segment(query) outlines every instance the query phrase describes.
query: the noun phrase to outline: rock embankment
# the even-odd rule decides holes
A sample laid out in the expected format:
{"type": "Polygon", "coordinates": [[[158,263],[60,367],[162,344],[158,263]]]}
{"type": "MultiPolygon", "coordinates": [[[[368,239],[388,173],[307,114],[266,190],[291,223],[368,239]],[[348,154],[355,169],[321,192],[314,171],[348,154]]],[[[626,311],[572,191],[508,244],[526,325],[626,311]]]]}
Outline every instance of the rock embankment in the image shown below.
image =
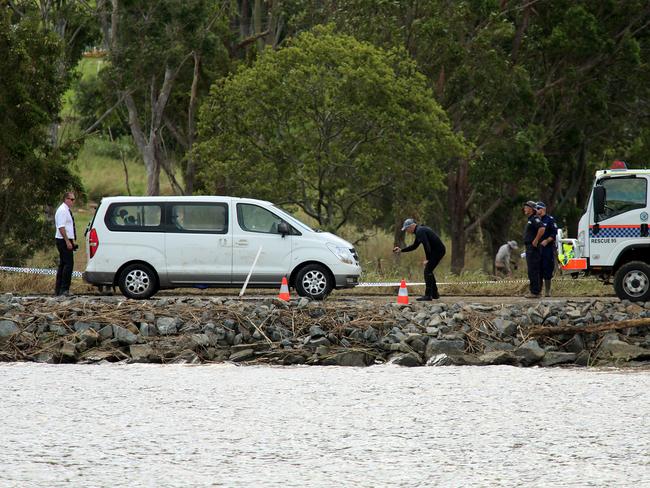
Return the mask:
{"type": "Polygon", "coordinates": [[[0,361],[33,361],[47,363],[145,362],[158,363],[190,363],[225,362],[290,365],[299,364],[353,366],[392,363],[404,366],[485,365],[504,364],[520,366],[597,365],[650,365],[650,303],[606,302],[597,300],[545,301],[509,305],[466,303],[419,303],[407,306],[366,302],[317,302],[301,299],[286,303],[273,298],[257,301],[243,301],[227,298],[164,298],[148,301],[134,301],[113,297],[76,297],[64,300],[51,298],[21,298],[7,294],[0,297],[0,361]]]}

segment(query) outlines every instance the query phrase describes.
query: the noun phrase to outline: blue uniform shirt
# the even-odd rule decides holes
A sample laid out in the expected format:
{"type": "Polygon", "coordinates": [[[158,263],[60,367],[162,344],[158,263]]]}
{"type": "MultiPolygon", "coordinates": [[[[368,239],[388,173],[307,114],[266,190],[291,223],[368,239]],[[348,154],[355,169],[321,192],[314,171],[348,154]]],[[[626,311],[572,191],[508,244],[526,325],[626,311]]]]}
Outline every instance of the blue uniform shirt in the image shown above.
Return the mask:
{"type": "Polygon", "coordinates": [[[540,218],[545,228],[545,231],[542,237],[542,240],[552,237],[555,241],[557,238],[557,225],[553,216],[547,214],[540,218]]]}

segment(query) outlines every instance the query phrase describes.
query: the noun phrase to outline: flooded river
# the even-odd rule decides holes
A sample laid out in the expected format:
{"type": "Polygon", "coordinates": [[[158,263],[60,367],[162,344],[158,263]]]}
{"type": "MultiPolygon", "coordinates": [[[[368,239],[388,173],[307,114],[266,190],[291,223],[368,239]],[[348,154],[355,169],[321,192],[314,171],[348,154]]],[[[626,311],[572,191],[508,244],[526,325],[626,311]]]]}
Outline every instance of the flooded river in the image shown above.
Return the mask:
{"type": "Polygon", "coordinates": [[[309,487],[386,487],[609,486],[650,487],[650,371],[485,367],[402,368],[393,366],[379,366],[362,369],[330,367],[238,367],[231,365],[180,366],[136,365],[44,365],[28,363],[0,364],[0,487],[309,487]]]}

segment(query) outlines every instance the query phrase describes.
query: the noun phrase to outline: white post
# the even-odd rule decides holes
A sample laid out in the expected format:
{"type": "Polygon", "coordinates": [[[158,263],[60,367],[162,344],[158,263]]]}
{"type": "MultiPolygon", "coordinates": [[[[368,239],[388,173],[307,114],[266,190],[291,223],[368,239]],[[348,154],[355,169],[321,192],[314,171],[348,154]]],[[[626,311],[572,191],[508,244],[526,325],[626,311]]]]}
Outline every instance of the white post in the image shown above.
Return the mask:
{"type": "Polygon", "coordinates": [[[254,268],[257,262],[262,250],[262,245],[258,250],[257,254],[253,262],[247,277],[239,294],[239,297],[243,296],[245,292],[247,285],[252,274],[254,268]]]}

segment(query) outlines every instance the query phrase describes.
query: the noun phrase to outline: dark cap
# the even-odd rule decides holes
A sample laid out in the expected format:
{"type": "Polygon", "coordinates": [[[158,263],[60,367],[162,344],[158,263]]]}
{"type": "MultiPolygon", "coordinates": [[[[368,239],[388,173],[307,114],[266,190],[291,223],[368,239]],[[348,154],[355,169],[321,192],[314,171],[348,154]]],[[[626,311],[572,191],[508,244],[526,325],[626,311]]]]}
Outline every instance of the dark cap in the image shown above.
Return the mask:
{"type": "Polygon", "coordinates": [[[523,204],[524,207],[529,207],[534,210],[536,210],[536,202],[532,201],[528,201],[523,204]]]}
{"type": "Polygon", "coordinates": [[[413,224],[417,223],[416,222],[413,218],[409,218],[404,221],[404,222],[401,230],[404,231],[410,226],[413,224]]]}
{"type": "Polygon", "coordinates": [[[539,209],[545,209],[546,207],[545,203],[540,201],[536,203],[536,208],[539,209]]]}

